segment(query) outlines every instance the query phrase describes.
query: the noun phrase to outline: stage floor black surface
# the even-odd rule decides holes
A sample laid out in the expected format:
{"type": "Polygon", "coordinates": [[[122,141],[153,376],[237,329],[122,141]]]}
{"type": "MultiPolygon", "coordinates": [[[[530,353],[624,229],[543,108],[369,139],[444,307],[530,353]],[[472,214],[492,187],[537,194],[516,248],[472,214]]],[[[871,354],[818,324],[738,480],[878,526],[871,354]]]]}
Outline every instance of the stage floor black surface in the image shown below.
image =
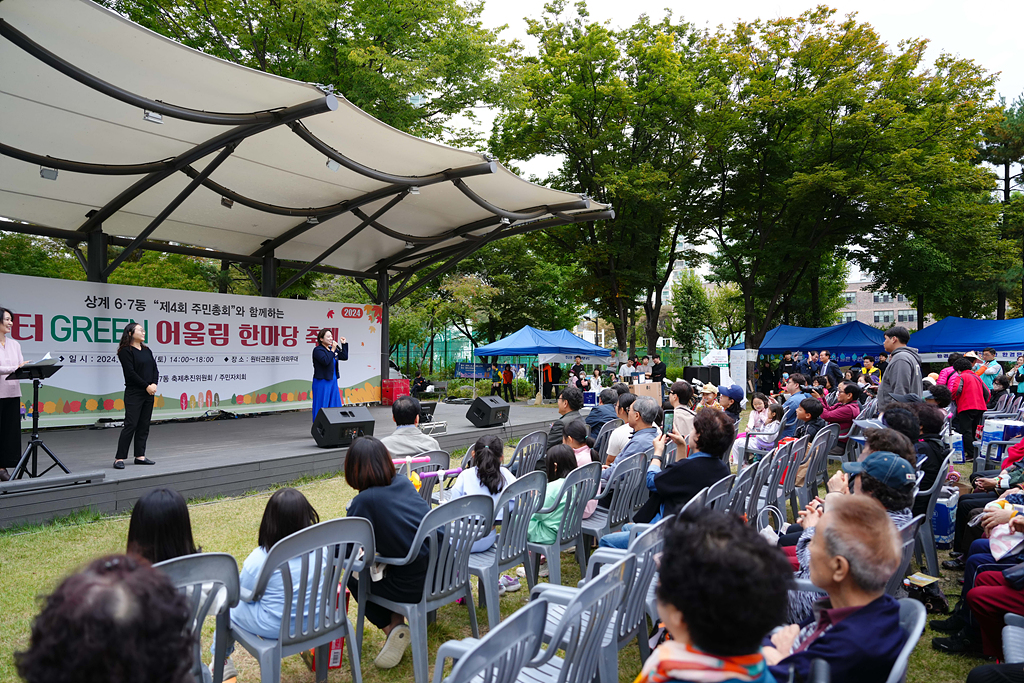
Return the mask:
{"type": "MultiPolygon", "coordinates": [[[[312,417],[309,410],[203,422],[166,422],[152,425],[146,455],[158,463],[153,466],[134,465],[129,457],[124,470],[112,469],[120,429],[63,429],[41,432],[44,442],[74,474],[101,470],[105,478],[99,482],[24,492],[10,492],[0,495],[0,528],[19,523],[45,521],[86,507],[109,513],[125,510],[145,491],[156,486],[170,486],[188,497],[237,494],[310,475],[341,471],[346,449],[320,449],[310,435],[312,417]]],[[[447,434],[435,436],[444,450],[451,451],[467,447],[480,436],[489,432],[505,438],[517,438],[547,426],[559,416],[555,407],[512,406],[509,423],[503,428],[476,428],[464,417],[469,406],[438,403],[433,419],[447,422],[447,434]]],[[[383,437],[395,431],[390,407],[372,406],[368,407],[375,420],[374,436],[383,437]]],[[[40,479],[38,483],[62,473],[56,468],[40,479]]],[[[41,470],[51,461],[41,454],[41,470]]]]}

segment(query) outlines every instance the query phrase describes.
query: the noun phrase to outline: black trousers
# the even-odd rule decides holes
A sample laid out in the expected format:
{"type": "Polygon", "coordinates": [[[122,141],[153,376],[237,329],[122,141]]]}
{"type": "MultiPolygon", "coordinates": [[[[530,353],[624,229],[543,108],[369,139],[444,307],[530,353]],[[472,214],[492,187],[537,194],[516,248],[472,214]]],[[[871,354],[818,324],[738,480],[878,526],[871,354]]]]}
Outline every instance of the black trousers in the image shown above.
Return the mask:
{"type": "Polygon", "coordinates": [[[21,426],[20,421],[20,399],[16,397],[0,398],[0,468],[13,468],[17,466],[22,453],[21,426]]]}
{"type": "Polygon", "coordinates": [[[998,494],[993,492],[967,494],[960,497],[957,506],[955,521],[955,533],[953,545],[953,549],[965,553],[970,549],[964,542],[964,538],[971,511],[981,508],[998,498],[998,494]]]}
{"type": "Polygon", "coordinates": [[[956,418],[958,429],[962,436],[965,459],[972,460],[977,456],[974,444],[976,437],[976,429],[982,423],[983,410],[966,410],[957,412],[956,418]]]}
{"type": "Polygon", "coordinates": [[[154,397],[145,392],[139,393],[132,391],[126,391],[124,396],[125,414],[123,428],[119,438],[116,459],[121,460],[127,457],[130,446],[134,440],[134,457],[139,459],[146,457],[146,448],[154,402],[154,397]]]}
{"type": "Polygon", "coordinates": [[[492,383],[491,396],[501,396],[501,383],[492,383]]]}
{"type": "Polygon", "coordinates": [[[966,683],[1024,683],[1024,664],[1016,663],[1018,664],[990,664],[977,667],[971,670],[966,680],[966,683]]]}
{"type": "MultiPolygon", "coordinates": [[[[417,582],[395,580],[385,574],[384,578],[370,584],[369,593],[395,602],[414,603],[421,601],[424,584],[422,578],[417,582]]],[[[380,630],[391,624],[392,612],[384,606],[367,601],[365,605],[365,617],[380,630]]],[[[351,576],[347,585],[353,599],[357,599],[360,578],[351,576]]],[[[369,570],[364,573],[369,580],[369,570]]]]}
{"type": "Polygon", "coordinates": [[[513,389],[513,384],[505,384],[503,383],[502,387],[504,400],[510,403],[514,402],[513,389]]]}

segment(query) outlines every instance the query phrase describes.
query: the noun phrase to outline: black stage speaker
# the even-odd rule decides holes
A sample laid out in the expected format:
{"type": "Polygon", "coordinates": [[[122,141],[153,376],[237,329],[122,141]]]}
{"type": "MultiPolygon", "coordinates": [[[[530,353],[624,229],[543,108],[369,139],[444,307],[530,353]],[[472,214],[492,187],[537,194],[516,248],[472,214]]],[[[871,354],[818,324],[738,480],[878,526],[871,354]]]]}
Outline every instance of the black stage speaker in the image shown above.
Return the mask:
{"type": "Polygon", "coordinates": [[[467,412],[466,417],[478,428],[502,425],[509,420],[510,405],[498,396],[477,397],[467,412]]]}
{"type": "Polygon", "coordinates": [[[373,435],[374,427],[374,420],[367,408],[362,406],[321,408],[313,423],[311,433],[318,446],[324,448],[349,446],[356,437],[367,435],[373,435]]]}
{"type": "Polygon", "coordinates": [[[685,366],[683,379],[692,384],[699,380],[703,384],[711,383],[717,386],[720,384],[720,376],[721,368],[714,366],[685,366]]]}

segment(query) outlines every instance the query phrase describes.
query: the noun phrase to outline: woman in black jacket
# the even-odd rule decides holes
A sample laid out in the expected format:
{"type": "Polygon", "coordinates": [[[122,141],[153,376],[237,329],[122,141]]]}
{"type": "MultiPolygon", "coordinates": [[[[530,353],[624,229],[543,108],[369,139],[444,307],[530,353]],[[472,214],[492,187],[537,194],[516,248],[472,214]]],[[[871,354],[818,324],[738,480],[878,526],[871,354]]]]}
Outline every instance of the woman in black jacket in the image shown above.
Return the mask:
{"type": "Polygon", "coordinates": [[[312,393],[312,419],[315,420],[321,408],[338,407],[342,405],[338,384],[339,373],[337,365],[338,361],[348,361],[348,345],[344,336],[335,341],[331,331],[327,329],[320,329],[317,338],[317,344],[312,353],[313,370],[312,393]]]}
{"type": "Polygon", "coordinates": [[[125,415],[114,464],[114,469],[124,469],[124,462],[130,445],[134,439],[134,464],[151,465],[156,463],[146,457],[146,448],[159,373],[152,351],[144,344],[146,332],[142,325],[133,322],[124,327],[117,354],[123,370],[125,383],[124,397],[125,415]]]}

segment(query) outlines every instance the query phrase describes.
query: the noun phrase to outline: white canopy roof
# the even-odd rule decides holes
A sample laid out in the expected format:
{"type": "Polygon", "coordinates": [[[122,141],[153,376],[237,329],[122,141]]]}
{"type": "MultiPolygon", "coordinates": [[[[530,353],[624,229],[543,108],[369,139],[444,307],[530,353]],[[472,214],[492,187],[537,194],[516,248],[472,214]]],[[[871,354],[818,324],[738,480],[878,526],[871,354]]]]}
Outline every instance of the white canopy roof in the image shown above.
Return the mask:
{"type": "Polygon", "coordinates": [[[0,11],[0,216],[84,234],[101,227],[106,234],[134,238],[145,231],[198,176],[202,183],[154,227],[150,238],[207,247],[229,255],[263,256],[271,247],[276,258],[310,263],[344,239],[339,248],[323,257],[322,264],[370,276],[384,267],[394,274],[474,250],[486,240],[558,223],[611,217],[611,211],[580,196],[532,184],[476,153],[444,146],[402,133],[315,86],[256,71],[200,53],[147,30],[87,0],[3,0],[0,11]],[[41,166],[59,169],[56,181],[41,177],[41,166]],[[387,211],[369,226],[366,221],[387,206],[387,211]],[[207,179],[199,176],[211,163],[216,166],[207,179]],[[222,196],[234,200],[231,209],[222,204],[222,196]]]}

